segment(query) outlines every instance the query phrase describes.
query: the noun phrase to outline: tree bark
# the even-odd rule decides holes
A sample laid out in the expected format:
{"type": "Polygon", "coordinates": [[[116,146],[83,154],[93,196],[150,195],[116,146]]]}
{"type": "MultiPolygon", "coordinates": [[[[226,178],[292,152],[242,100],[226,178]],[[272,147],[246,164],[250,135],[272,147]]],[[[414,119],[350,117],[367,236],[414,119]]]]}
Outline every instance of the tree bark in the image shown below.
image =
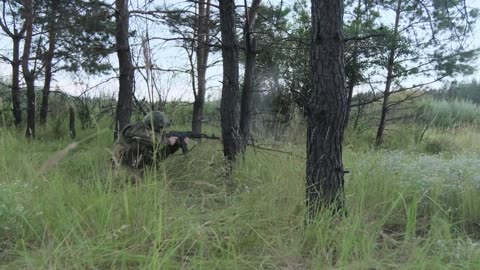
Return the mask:
{"type": "Polygon", "coordinates": [[[45,57],[45,73],[44,86],[42,92],[42,98],[40,110],[40,125],[45,125],[47,121],[48,108],[49,104],[49,98],[52,76],[52,63],[54,56],[56,41],[57,30],[55,29],[56,25],[56,7],[55,5],[56,1],[53,1],[50,9],[51,11],[51,18],[48,23],[48,50],[45,57]]]}
{"type": "Polygon", "coordinates": [[[325,208],[337,211],[342,210],[344,203],[343,193],[344,183],[344,176],[342,158],[342,147],[347,107],[347,90],[345,86],[344,43],[342,34],[343,18],[343,0],[312,0],[312,45],[311,50],[312,78],[313,88],[311,92],[309,101],[305,104],[307,120],[307,161],[306,167],[307,185],[306,189],[307,195],[307,205],[312,219],[320,209],[325,208]]]}
{"type": "Polygon", "coordinates": [[[119,89],[118,100],[116,110],[116,121],[114,137],[116,138],[119,131],[129,123],[132,110],[133,97],[134,72],[129,42],[129,23],[128,0],[116,0],[116,10],[115,14],[116,20],[116,35],[117,53],[119,64],[119,69],[120,73],[119,80],[119,89]]]}
{"type": "Polygon", "coordinates": [[[22,59],[22,67],[24,78],[27,88],[27,128],[25,134],[27,138],[35,138],[35,100],[34,77],[34,73],[29,68],[29,60],[30,56],[32,39],[33,31],[33,0],[25,0],[24,11],[25,17],[26,31],[24,45],[24,49],[22,59]]]}
{"type": "Polygon", "coordinates": [[[254,88],[256,57],[256,42],[255,37],[252,36],[252,31],[255,22],[257,10],[261,0],[253,0],[249,13],[247,10],[245,1],[246,17],[244,29],[244,36],[246,48],[246,59],[244,79],[241,101],[240,124],[240,130],[242,141],[242,150],[245,152],[248,141],[250,131],[252,96],[254,88]]]}
{"type": "Polygon", "coordinates": [[[209,36],[210,26],[209,28],[210,12],[210,0],[200,0],[198,4],[199,4],[197,31],[198,35],[196,52],[197,62],[197,93],[194,93],[195,99],[193,104],[192,127],[192,131],[195,133],[201,133],[202,126],[203,108],[205,102],[206,86],[206,75],[209,52],[209,45],[210,40],[209,36]]]}
{"type": "Polygon", "coordinates": [[[349,81],[347,84],[347,90],[348,94],[347,101],[347,110],[345,119],[345,128],[349,127],[348,126],[351,109],[350,107],[352,100],[353,96],[353,92],[355,85],[353,81],[349,81]]]}
{"type": "MultiPolygon", "coordinates": [[[[193,104],[193,108],[192,127],[192,132],[195,133],[200,134],[202,130],[202,124],[203,112],[204,102],[205,102],[203,98],[198,97],[194,100],[193,104]]],[[[201,89],[200,87],[199,90],[201,89]]]]}
{"type": "MultiPolygon", "coordinates": [[[[353,45],[353,49],[351,59],[350,68],[350,72],[347,72],[348,78],[347,87],[348,91],[347,108],[345,128],[347,128],[350,120],[350,114],[351,110],[350,106],[352,101],[353,95],[353,91],[355,87],[359,83],[360,69],[357,58],[359,57],[358,46],[358,42],[354,41],[353,45]]],[[[360,31],[361,11],[361,5],[363,0],[358,0],[357,5],[356,17],[354,22],[355,24],[354,32],[354,36],[358,36],[360,31]]]]}
{"type": "Polygon", "coordinates": [[[221,119],[223,146],[223,150],[225,158],[230,161],[234,161],[239,151],[239,142],[240,138],[239,129],[239,108],[238,104],[239,86],[238,79],[239,75],[238,60],[238,50],[235,32],[235,4],[233,0],[223,0],[219,2],[220,14],[220,21],[222,45],[223,69],[223,80],[221,106],[221,119]]]}
{"type": "Polygon", "coordinates": [[[76,135],[75,122],[75,112],[73,107],[71,106],[70,105],[69,112],[69,125],[70,135],[71,139],[75,139],[76,135]]]}
{"type": "MultiPolygon", "coordinates": [[[[358,106],[357,111],[357,112],[354,123],[353,129],[355,130],[357,129],[359,120],[361,115],[362,115],[363,111],[364,105],[360,105],[362,106],[358,106]]],[[[350,109],[351,111],[351,108],[350,109]]]]}
{"type": "MultiPolygon", "coordinates": [[[[15,24],[13,24],[13,30],[10,30],[5,17],[7,16],[5,12],[3,12],[2,20],[0,20],[0,27],[6,35],[12,39],[13,46],[12,58],[11,62],[12,70],[12,81],[11,85],[12,107],[12,111],[14,119],[15,126],[18,128],[22,121],[21,99],[20,84],[20,69],[21,65],[20,54],[20,43],[24,36],[26,29],[26,22],[24,21],[21,28],[17,29],[15,24]]],[[[5,5],[3,7],[5,10],[5,5]]]]}
{"type": "Polygon", "coordinates": [[[397,5],[395,21],[393,37],[394,37],[389,52],[387,63],[387,74],[384,92],[381,114],[380,120],[376,135],[375,146],[378,147],[383,143],[384,133],[388,111],[389,107],[388,108],[389,99],[391,91],[391,86],[393,79],[393,70],[395,62],[395,57],[397,50],[397,46],[396,41],[399,29],[400,18],[401,14],[401,8],[402,0],[398,0],[397,5]]]}
{"type": "Polygon", "coordinates": [[[21,61],[20,60],[20,42],[22,38],[23,34],[19,35],[12,37],[13,43],[12,69],[12,84],[11,88],[12,102],[14,121],[16,128],[20,125],[22,121],[21,98],[19,79],[21,61]]]}

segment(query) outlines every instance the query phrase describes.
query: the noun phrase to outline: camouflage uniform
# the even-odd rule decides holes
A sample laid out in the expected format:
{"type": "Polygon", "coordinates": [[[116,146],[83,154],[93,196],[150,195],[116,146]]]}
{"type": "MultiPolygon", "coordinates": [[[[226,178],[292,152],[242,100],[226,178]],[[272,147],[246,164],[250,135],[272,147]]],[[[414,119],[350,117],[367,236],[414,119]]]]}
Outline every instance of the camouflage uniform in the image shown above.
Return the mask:
{"type": "Polygon", "coordinates": [[[167,125],[165,116],[160,112],[152,112],[145,118],[144,122],[132,123],[123,128],[113,146],[113,164],[115,168],[123,167],[134,174],[134,178],[142,177],[145,167],[150,166],[157,162],[161,161],[177,151],[181,145],[177,144],[171,146],[164,134],[163,129],[167,125]],[[154,118],[152,122],[152,117],[154,118]]]}

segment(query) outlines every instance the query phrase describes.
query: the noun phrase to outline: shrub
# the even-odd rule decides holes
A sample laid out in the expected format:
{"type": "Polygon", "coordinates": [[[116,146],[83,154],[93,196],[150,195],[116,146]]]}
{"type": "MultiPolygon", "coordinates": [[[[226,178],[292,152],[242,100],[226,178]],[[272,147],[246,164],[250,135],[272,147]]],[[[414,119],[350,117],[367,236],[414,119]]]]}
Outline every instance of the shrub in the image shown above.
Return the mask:
{"type": "Polygon", "coordinates": [[[68,132],[67,129],[64,119],[63,119],[59,117],[52,119],[51,128],[51,130],[53,138],[58,139],[63,139],[68,132]]]}
{"type": "Polygon", "coordinates": [[[424,145],[424,149],[425,153],[430,154],[438,154],[442,152],[446,152],[450,151],[452,147],[452,143],[446,139],[444,138],[426,138],[425,141],[424,145]]]}

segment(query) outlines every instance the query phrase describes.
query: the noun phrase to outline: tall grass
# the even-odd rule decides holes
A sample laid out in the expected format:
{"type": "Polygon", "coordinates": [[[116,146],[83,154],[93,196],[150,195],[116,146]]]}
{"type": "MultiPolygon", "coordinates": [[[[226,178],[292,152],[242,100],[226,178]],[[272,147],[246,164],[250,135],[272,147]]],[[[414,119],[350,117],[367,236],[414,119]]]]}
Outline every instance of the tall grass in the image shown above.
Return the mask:
{"type": "Polygon", "coordinates": [[[452,100],[454,101],[441,100],[425,99],[421,104],[417,116],[417,120],[421,122],[431,124],[435,126],[445,128],[468,124],[480,124],[480,108],[472,102],[467,100],[452,100]]]}
{"type": "MultiPolygon", "coordinates": [[[[351,173],[347,175],[346,192],[348,215],[342,219],[325,212],[312,224],[305,224],[304,195],[304,160],[297,157],[250,149],[244,161],[237,164],[233,186],[224,183],[220,145],[213,141],[203,141],[187,156],[174,156],[158,167],[147,172],[144,182],[136,186],[129,185],[121,175],[114,176],[109,161],[110,134],[100,134],[98,138],[76,149],[45,175],[39,174],[38,169],[53,152],[64,148],[69,142],[27,142],[3,131],[0,135],[0,268],[11,269],[400,269],[480,269],[480,246],[477,241],[480,216],[480,198],[476,195],[480,189],[480,156],[477,152],[444,156],[421,155],[397,151],[358,151],[351,147],[345,152],[344,160],[351,173]]],[[[289,150],[303,155],[304,147],[293,147],[289,150]]]]}

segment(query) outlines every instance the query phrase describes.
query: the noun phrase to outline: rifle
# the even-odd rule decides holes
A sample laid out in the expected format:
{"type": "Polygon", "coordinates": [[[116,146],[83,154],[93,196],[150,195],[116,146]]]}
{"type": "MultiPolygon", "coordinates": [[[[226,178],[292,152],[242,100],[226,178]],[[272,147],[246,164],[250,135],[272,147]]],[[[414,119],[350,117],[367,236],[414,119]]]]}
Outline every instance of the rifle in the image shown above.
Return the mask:
{"type": "Polygon", "coordinates": [[[188,148],[184,141],[186,137],[194,139],[199,139],[203,138],[208,139],[216,139],[220,140],[221,138],[216,136],[213,134],[210,136],[206,134],[192,133],[194,132],[188,131],[171,131],[166,133],[166,137],[178,137],[179,139],[179,143],[182,149],[183,154],[189,153],[188,152],[188,148]]]}

